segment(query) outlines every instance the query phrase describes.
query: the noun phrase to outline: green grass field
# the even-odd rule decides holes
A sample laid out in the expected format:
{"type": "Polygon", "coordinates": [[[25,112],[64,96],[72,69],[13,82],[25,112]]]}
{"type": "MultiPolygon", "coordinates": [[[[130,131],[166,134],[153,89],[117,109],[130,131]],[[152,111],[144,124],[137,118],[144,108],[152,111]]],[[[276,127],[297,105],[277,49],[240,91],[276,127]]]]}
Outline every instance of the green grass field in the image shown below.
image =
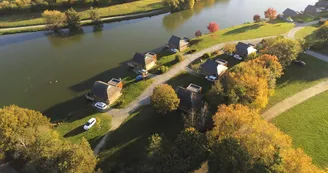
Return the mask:
{"type": "Polygon", "coordinates": [[[146,149],[148,145],[148,139],[151,135],[155,133],[162,134],[169,140],[174,140],[179,132],[183,129],[183,123],[181,114],[178,112],[174,112],[164,116],[159,115],[153,110],[151,106],[146,106],[148,107],[143,107],[134,113],[130,115],[127,119],[117,130],[113,131],[109,137],[103,150],[99,156],[98,166],[105,172],[109,170],[112,172],[118,172],[129,168],[133,165],[138,165],[145,157],[147,153],[146,149]]]}
{"type": "Polygon", "coordinates": [[[135,79],[136,74],[133,74],[123,79],[124,87],[123,85],[122,96],[111,106],[113,107],[117,107],[121,108],[126,106],[134,100],[140,95],[142,94],[145,89],[146,89],[152,84],[153,80],[151,79],[149,79],[137,82],[135,79]]]}
{"type": "Polygon", "coordinates": [[[60,124],[56,129],[63,137],[72,141],[73,142],[79,142],[83,137],[88,140],[92,148],[96,145],[101,138],[103,136],[110,130],[111,126],[111,116],[105,113],[96,113],[89,116],[85,117],[81,119],[70,122],[65,122],[60,124]],[[83,125],[91,118],[96,118],[96,123],[90,130],[86,131],[83,129],[83,125]]]}
{"type": "Polygon", "coordinates": [[[299,147],[304,149],[305,153],[312,157],[314,163],[322,168],[328,167],[328,115],[328,92],[324,92],[302,103],[283,113],[274,119],[273,123],[283,131],[292,137],[294,146],[299,147]]]}
{"type": "MultiPolygon", "coordinates": [[[[163,3],[162,5],[161,0],[144,0],[140,1],[136,1],[128,3],[104,7],[98,9],[101,17],[105,17],[118,15],[122,15],[131,13],[135,13],[148,11],[163,8],[163,3]]],[[[25,26],[41,24],[44,24],[44,20],[40,17],[42,12],[41,12],[36,13],[16,14],[6,15],[1,17],[0,20],[0,28],[10,27],[25,26]]],[[[83,19],[89,19],[89,17],[88,8],[84,8],[78,9],[74,9],[79,12],[80,12],[82,20],[83,19]]]]}
{"type": "Polygon", "coordinates": [[[294,24],[290,23],[284,22],[278,20],[271,23],[255,23],[239,25],[229,28],[221,30],[213,34],[207,34],[197,38],[196,38],[191,41],[196,43],[190,48],[192,49],[201,50],[209,47],[219,43],[236,40],[242,40],[260,38],[260,37],[275,36],[280,35],[286,33],[294,27],[294,24]]]}
{"type": "Polygon", "coordinates": [[[318,20],[315,16],[304,14],[294,17],[291,18],[296,22],[302,23],[309,22],[316,20],[318,20]]]}
{"type": "Polygon", "coordinates": [[[311,26],[306,26],[302,29],[297,32],[296,31],[295,38],[298,39],[303,39],[309,35],[311,35],[314,31],[318,29],[319,25],[313,25],[311,26]]]}
{"type": "Polygon", "coordinates": [[[306,55],[302,55],[298,58],[308,64],[304,67],[298,66],[293,64],[284,71],[284,75],[279,79],[278,79],[274,95],[269,99],[269,103],[267,108],[273,107],[272,106],[286,98],[287,98],[299,92],[323,81],[328,79],[328,63],[310,56],[306,55]]]}

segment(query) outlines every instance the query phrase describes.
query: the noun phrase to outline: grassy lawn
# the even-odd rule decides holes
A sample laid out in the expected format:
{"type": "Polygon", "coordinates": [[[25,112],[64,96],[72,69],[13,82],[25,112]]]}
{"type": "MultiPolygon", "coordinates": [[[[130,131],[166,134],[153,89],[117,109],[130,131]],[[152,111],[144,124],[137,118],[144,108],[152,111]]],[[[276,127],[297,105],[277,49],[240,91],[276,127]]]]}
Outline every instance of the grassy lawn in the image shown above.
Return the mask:
{"type": "Polygon", "coordinates": [[[294,17],[291,18],[296,22],[301,23],[310,22],[315,20],[319,20],[318,17],[313,16],[311,15],[304,14],[294,17]]]}
{"type": "Polygon", "coordinates": [[[213,34],[207,34],[192,40],[195,44],[191,46],[191,49],[201,50],[207,48],[216,44],[229,41],[240,40],[253,39],[263,37],[280,35],[286,33],[294,27],[294,24],[290,23],[284,22],[278,20],[271,23],[255,23],[239,25],[229,28],[221,30],[213,34]]]}
{"type": "Polygon", "coordinates": [[[311,35],[314,31],[318,29],[319,25],[317,24],[315,25],[309,26],[305,26],[304,28],[300,30],[295,34],[295,38],[298,39],[303,39],[309,35],[311,35]]]}
{"type": "Polygon", "coordinates": [[[151,79],[149,79],[141,81],[136,81],[135,79],[136,75],[134,73],[133,75],[129,75],[129,76],[123,79],[123,83],[124,83],[122,92],[122,96],[116,101],[112,107],[120,108],[124,107],[133,101],[140,95],[142,94],[145,89],[146,89],[152,84],[153,80],[151,79]]]}
{"type": "Polygon", "coordinates": [[[313,158],[313,162],[317,165],[323,168],[328,166],[328,144],[327,146],[328,138],[328,121],[327,117],[328,113],[328,92],[324,92],[302,103],[283,113],[273,120],[273,123],[283,131],[292,137],[294,146],[303,148],[306,153],[313,158]]]}
{"type": "Polygon", "coordinates": [[[274,95],[269,99],[269,103],[267,108],[273,107],[272,106],[286,98],[287,98],[303,90],[321,82],[328,79],[328,63],[307,55],[302,55],[298,58],[308,64],[304,67],[298,66],[293,64],[284,71],[284,75],[279,79],[277,80],[277,84],[274,95]]]}
{"type": "Polygon", "coordinates": [[[148,139],[152,134],[156,133],[160,134],[164,134],[166,138],[170,140],[174,140],[179,132],[183,129],[183,123],[181,113],[175,112],[169,114],[165,116],[160,116],[149,106],[143,107],[134,113],[116,130],[112,132],[108,139],[104,148],[99,157],[100,159],[97,165],[105,172],[120,172],[123,168],[127,169],[134,165],[138,165],[145,157],[147,153],[146,148],[148,144],[148,139]]]}
{"type": "MultiPolygon", "coordinates": [[[[105,7],[99,8],[99,13],[101,17],[113,16],[118,15],[148,11],[161,8],[163,7],[163,5],[160,0],[143,0],[141,1],[136,1],[128,3],[116,5],[105,7]]],[[[41,13],[39,12],[37,13],[15,14],[8,15],[0,17],[0,28],[7,27],[26,26],[31,25],[44,24],[44,20],[41,17],[41,13]]],[[[82,8],[80,9],[75,9],[80,12],[82,20],[83,19],[89,19],[88,8],[82,8]]]]}
{"type": "Polygon", "coordinates": [[[88,140],[92,148],[96,145],[103,135],[104,135],[110,130],[111,126],[111,116],[105,113],[96,113],[89,116],[85,117],[81,119],[70,122],[65,122],[60,124],[56,129],[62,136],[72,141],[73,142],[79,142],[83,137],[88,140]],[[86,131],[83,129],[83,125],[91,118],[96,118],[97,122],[96,123],[90,130],[86,131]]]}

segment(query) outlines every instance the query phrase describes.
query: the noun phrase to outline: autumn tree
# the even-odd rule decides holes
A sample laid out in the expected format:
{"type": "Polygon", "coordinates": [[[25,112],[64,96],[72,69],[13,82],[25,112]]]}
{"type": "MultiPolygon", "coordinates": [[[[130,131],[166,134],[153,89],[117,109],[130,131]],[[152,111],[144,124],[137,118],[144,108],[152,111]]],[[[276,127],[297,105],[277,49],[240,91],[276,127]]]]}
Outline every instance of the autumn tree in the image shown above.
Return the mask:
{"type": "Polygon", "coordinates": [[[233,54],[236,50],[236,45],[235,44],[231,44],[227,43],[229,44],[225,44],[223,48],[223,49],[226,53],[233,54]]]}
{"type": "Polygon", "coordinates": [[[275,38],[272,44],[265,48],[263,52],[267,54],[273,55],[277,57],[278,57],[279,61],[283,68],[285,68],[290,65],[291,62],[296,59],[300,52],[301,52],[302,48],[299,42],[298,41],[282,37],[278,37],[276,38],[275,38]]]}
{"type": "Polygon", "coordinates": [[[257,14],[253,16],[253,21],[256,22],[260,22],[261,20],[261,19],[260,15],[257,14]]]}
{"type": "Polygon", "coordinates": [[[196,0],[163,0],[163,4],[166,6],[168,6],[171,10],[172,11],[177,11],[190,9],[194,7],[195,1],[196,0]]]}
{"type": "Polygon", "coordinates": [[[102,24],[102,22],[97,8],[90,7],[89,11],[90,19],[91,19],[93,24],[96,26],[101,26],[102,24]]]}
{"type": "Polygon", "coordinates": [[[219,25],[218,24],[214,22],[210,22],[208,26],[207,27],[208,30],[212,33],[213,33],[219,30],[219,25]]]}
{"type": "Polygon", "coordinates": [[[277,11],[273,8],[269,8],[264,12],[265,18],[270,18],[268,19],[273,20],[277,18],[277,11]]]}
{"type": "Polygon", "coordinates": [[[321,39],[325,42],[327,43],[328,41],[328,22],[327,22],[323,25],[319,28],[319,29],[315,31],[315,36],[320,39],[321,39]]]}
{"type": "Polygon", "coordinates": [[[195,37],[199,37],[202,36],[202,32],[199,30],[198,29],[195,33],[195,37]]]}
{"type": "Polygon", "coordinates": [[[58,33],[60,31],[61,27],[63,27],[66,21],[66,17],[65,14],[59,11],[55,10],[45,10],[42,14],[43,19],[44,19],[47,24],[47,28],[54,31],[54,32],[58,33]]]}
{"type": "Polygon", "coordinates": [[[67,20],[67,24],[69,28],[69,31],[72,33],[77,32],[81,30],[81,25],[80,20],[81,22],[80,14],[77,12],[72,8],[68,9],[65,13],[67,20]]]}
{"type": "Polygon", "coordinates": [[[206,95],[206,99],[210,101],[209,102],[215,106],[216,106],[224,102],[224,99],[225,95],[223,87],[221,81],[217,80],[219,81],[215,81],[208,93],[206,95]]]}
{"type": "Polygon", "coordinates": [[[154,88],[153,93],[153,94],[151,97],[151,102],[154,108],[158,113],[163,114],[167,114],[167,113],[175,110],[178,108],[180,101],[176,94],[174,90],[170,85],[166,84],[162,84],[154,88]]]}

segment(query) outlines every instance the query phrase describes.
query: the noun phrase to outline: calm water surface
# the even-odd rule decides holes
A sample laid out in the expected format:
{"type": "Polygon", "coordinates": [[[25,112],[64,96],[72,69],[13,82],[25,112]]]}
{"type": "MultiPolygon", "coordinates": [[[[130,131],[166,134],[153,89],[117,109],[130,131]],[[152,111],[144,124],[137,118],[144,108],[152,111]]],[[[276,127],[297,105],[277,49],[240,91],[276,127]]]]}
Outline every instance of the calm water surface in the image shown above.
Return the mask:
{"type": "Polygon", "coordinates": [[[114,77],[123,77],[126,72],[126,67],[122,65],[133,56],[134,52],[138,51],[143,52],[153,49],[164,44],[172,34],[183,36],[192,37],[196,30],[201,30],[206,33],[206,25],[210,22],[214,21],[220,25],[221,29],[246,22],[252,20],[252,16],[257,13],[263,16],[263,11],[269,7],[275,7],[279,13],[288,7],[297,10],[302,10],[309,4],[314,4],[317,0],[221,0],[217,1],[211,0],[205,0],[201,3],[198,3],[194,9],[172,14],[165,14],[153,17],[105,24],[103,31],[99,32],[92,32],[92,27],[84,27],[84,34],[70,37],[60,37],[46,36],[44,32],[28,33],[4,36],[0,36],[0,106],[13,104],[45,112],[50,114],[54,112],[58,114],[64,114],[63,110],[66,109],[84,107],[78,103],[84,101],[82,95],[90,89],[95,80],[102,80],[106,81],[114,77]]]}

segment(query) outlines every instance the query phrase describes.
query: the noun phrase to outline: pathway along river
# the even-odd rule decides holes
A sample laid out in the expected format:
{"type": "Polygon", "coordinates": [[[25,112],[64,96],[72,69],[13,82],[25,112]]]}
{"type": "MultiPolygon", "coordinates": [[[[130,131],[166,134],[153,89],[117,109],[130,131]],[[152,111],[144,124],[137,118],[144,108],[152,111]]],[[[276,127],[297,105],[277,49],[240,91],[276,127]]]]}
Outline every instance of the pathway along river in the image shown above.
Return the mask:
{"type": "Polygon", "coordinates": [[[79,104],[85,102],[83,95],[92,87],[94,80],[102,80],[107,81],[113,77],[124,77],[127,70],[123,64],[132,57],[135,52],[143,52],[153,49],[166,43],[171,35],[193,37],[195,30],[206,32],[206,27],[208,23],[213,21],[218,23],[222,29],[248,21],[251,21],[254,14],[259,14],[263,16],[263,11],[269,7],[275,7],[279,13],[288,7],[297,10],[302,10],[309,4],[314,4],[317,0],[271,0],[204,0],[195,5],[194,9],[171,14],[165,14],[152,17],[105,24],[102,32],[92,32],[92,26],[84,27],[84,34],[68,37],[60,37],[46,36],[45,32],[27,33],[12,35],[0,36],[0,106],[13,104],[41,111],[51,115],[65,116],[67,110],[75,110],[72,108],[83,108],[86,104],[79,104]]]}

